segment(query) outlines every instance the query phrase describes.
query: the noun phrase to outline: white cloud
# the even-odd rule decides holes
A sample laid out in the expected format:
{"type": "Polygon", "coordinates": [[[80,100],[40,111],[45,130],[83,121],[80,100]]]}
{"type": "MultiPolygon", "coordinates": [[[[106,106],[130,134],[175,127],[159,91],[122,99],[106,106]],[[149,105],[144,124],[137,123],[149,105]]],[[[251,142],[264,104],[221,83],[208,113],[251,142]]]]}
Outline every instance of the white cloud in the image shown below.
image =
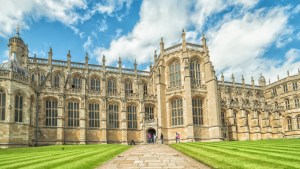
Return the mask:
{"type": "Polygon", "coordinates": [[[4,0],[0,0],[0,5],[1,3],[0,9],[1,13],[0,18],[0,36],[6,37],[12,34],[17,26],[17,23],[21,25],[22,29],[29,28],[28,22],[32,20],[36,21],[42,18],[45,18],[51,21],[58,21],[68,26],[73,26],[72,29],[75,31],[77,31],[74,26],[82,17],[76,11],[76,9],[86,9],[87,7],[85,0],[59,0],[55,1],[25,0],[20,1],[18,0],[9,0],[11,1],[4,0]]]}
{"type": "Polygon", "coordinates": [[[83,46],[84,50],[86,51],[90,51],[91,46],[93,42],[92,39],[91,35],[90,37],[89,35],[86,41],[83,46]]]}
{"type": "Polygon", "coordinates": [[[99,24],[98,28],[100,32],[103,32],[107,30],[108,28],[107,21],[106,23],[106,18],[104,19],[102,19],[99,24]]]}
{"type": "Polygon", "coordinates": [[[180,37],[181,29],[187,26],[188,19],[188,9],[186,1],[166,1],[153,0],[149,1],[143,1],[140,12],[140,20],[135,26],[132,32],[126,35],[122,36],[117,39],[112,40],[108,49],[98,48],[94,51],[97,56],[99,56],[98,59],[101,63],[102,56],[103,54],[107,56],[107,64],[111,64],[115,61],[117,61],[119,56],[132,60],[132,59],[136,58],[138,63],[142,63],[149,62],[149,58],[152,57],[154,50],[158,48],[161,35],[162,37],[163,35],[166,42],[166,46],[171,43],[175,41],[180,41],[180,37]],[[171,9],[173,10],[166,10],[171,9]],[[177,19],[170,19],[175,18],[177,19]]]}
{"type": "Polygon", "coordinates": [[[278,7],[267,11],[266,9],[258,10],[253,13],[248,13],[244,15],[241,19],[234,19],[225,23],[218,29],[212,29],[208,34],[211,40],[209,44],[211,58],[217,70],[225,70],[231,73],[242,73],[246,74],[252,71],[257,70],[257,65],[265,65],[264,63],[260,63],[262,55],[267,48],[280,36],[287,26],[288,20],[288,15],[286,12],[287,8],[282,8],[278,7]]]}

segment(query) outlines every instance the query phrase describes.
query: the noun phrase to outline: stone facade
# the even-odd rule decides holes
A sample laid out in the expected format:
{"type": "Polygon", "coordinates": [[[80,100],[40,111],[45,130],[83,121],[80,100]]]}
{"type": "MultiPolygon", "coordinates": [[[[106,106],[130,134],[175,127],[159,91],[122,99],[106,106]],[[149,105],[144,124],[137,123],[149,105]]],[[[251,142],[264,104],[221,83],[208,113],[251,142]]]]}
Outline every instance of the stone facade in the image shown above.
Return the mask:
{"type": "Polygon", "coordinates": [[[223,74],[220,82],[217,78],[210,57],[205,37],[203,35],[201,45],[189,43],[185,41],[185,33],[183,30],[181,43],[165,49],[162,38],[160,44],[160,55],[154,54],[154,65],[150,67],[150,71],[143,71],[137,70],[137,63],[134,64],[134,69],[122,69],[122,62],[119,58],[119,67],[110,67],[105,64],[105,56],[103,56],[102,65],[88,64],[88,53],[85,57],[85,63],[71,62],[71,51],[67,55],[67,61],[56,60],[52,59],[53,54],[51,47],[47,59],[28,56],[28,47],[18,35],[9,39],[10,62],[0,65],[0,147],[60,144],[98,144],[117,143],[128,144],[133,141],[137,144],[147,144],[149,133],[158,135],[158,139],[162,133],[166,144],[175,142],[176,133],[180,134],[182,142],[204,141],[239,140],[256,140],[300,136],[300,109],[299,98],[300,74],[287,77],[271,84],[267,85],[264,76],[259,77],[259,85],[255,85],[253,78],[251,84],[240,83],[236,83],[233,76],[231,82],[224,81],[223,74]]]}

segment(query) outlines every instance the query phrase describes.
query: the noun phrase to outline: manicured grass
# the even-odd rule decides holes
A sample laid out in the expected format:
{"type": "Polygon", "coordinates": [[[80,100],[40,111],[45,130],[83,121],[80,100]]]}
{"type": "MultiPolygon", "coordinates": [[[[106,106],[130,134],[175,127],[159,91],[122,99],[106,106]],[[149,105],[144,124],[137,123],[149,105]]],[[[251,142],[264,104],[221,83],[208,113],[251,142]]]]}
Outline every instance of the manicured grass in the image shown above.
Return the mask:
{"type": "Polygon", "coordinates": [[[130,148],[130,146],[118,145],[60,145],[58,146],[52,146],[36,147],[22,148],[0,149],[0,169],[13,169],[22,168],[34,169],[39,168],[48,169],[52,168],[67,169],[85,169],[94,168],[98,166],[111,159],[120,153],[130,148]]]}
{"type": "Polygon", "coordinates": [[[261,168],[268,169],[275,169],[284,168],[289,169],[300,168],[300,139],[280,139],[276,140],[270,140],[248,141],[212,142],[199,142],[189,143],[171,144],[170,146],[183,153],[205,164],[214,168],[231,168],[238,169],[236,168],[255,169],[261,168]]]}

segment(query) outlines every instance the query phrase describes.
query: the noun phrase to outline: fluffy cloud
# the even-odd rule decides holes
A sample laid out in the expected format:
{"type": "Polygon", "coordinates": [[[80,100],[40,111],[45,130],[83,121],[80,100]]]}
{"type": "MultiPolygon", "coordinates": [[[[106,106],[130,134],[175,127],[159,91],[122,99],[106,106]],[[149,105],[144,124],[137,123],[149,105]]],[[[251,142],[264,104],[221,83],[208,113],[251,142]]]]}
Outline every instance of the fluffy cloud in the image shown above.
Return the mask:
{"type": "Polygon", "coordinates": [[[87,6],[85,0],[57,0],[57,1],[23,0],[22,1],[14,0],[7,1],[5,0],[1,0],[0,3],[1,4],[0,9],[1,13],[0,18],[0,36],[4,37],[8,36],[14,32],[18,23],[24,28],[29,28],[28,21],[33,20],[37,20],[41,18],[45,18],[51,21],[58,21],[68,26],[72,26],[82,18],[76,11],[76,9],[86,9],[87,6]]]}

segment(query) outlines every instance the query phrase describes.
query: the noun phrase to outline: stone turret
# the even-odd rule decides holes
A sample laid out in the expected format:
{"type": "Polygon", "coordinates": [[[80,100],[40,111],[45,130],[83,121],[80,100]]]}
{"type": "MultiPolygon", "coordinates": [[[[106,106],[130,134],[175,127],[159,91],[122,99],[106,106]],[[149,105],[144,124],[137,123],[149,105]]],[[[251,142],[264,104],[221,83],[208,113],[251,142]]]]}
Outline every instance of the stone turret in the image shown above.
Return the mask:
{"type": "Polygon", "coordinates": [[[265,77],[261,74],[260,73],[259,82],[259,86],[266,86],[266,82],[265,77]]]}

